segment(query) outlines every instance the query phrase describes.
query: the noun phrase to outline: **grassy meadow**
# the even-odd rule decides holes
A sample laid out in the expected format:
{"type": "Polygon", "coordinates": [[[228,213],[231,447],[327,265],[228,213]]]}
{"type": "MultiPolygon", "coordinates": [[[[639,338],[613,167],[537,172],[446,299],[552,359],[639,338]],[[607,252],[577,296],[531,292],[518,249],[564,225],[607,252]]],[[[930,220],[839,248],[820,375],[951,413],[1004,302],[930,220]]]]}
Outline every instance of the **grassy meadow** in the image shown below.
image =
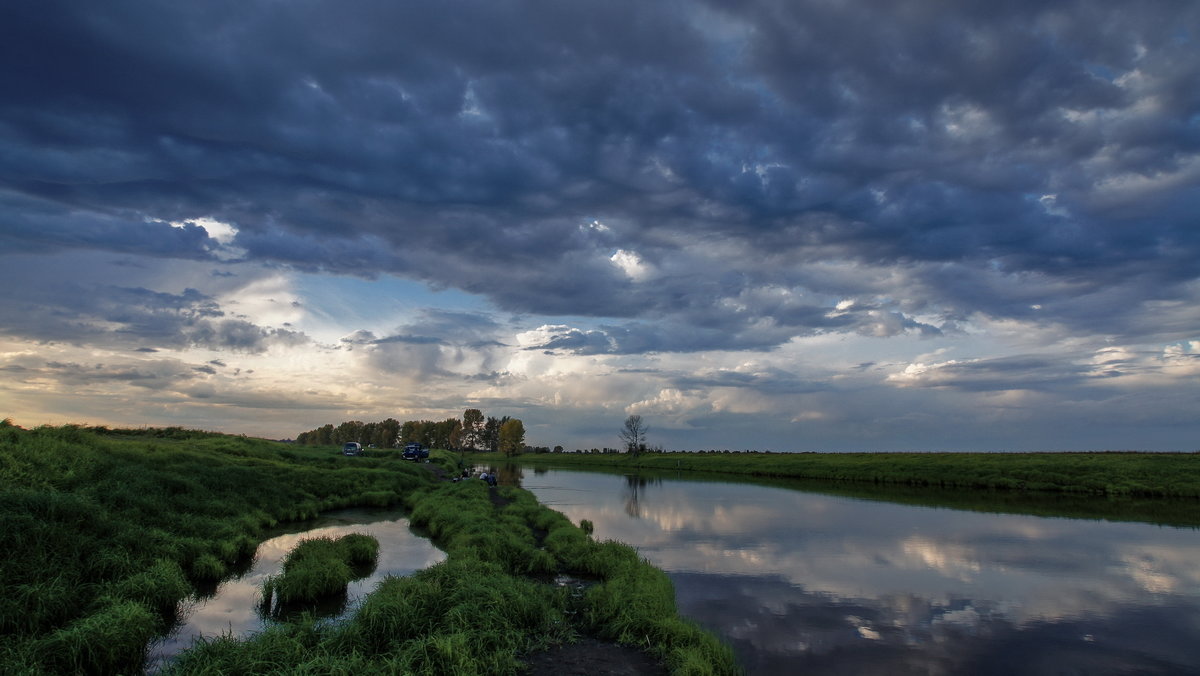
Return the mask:
{"type": "MultiPolygon", "coordinates": [[[[344,624],[325,625],[302,614],[246,641],[224,636],[200,642],[167,668],[168,673],[339,673],[388,671],[397,673],[518,674],[521,656],[586,633],[638,646],[663,660],[675,674],[722,674],[738,672],[728,647],[676,615],[671,582],[630,548],[615,542],[596,542],[561,515],[538,504],[528,492],[506,486],[494,494],[480,482],[442,483],[425,468],[388,453],[348,459],[332,448],[303,448],[254,439],[178,429],[111,430],[73,426],[24,429],[0,423],[0,576],[5,592],[0,598],[0,674],[141,672],[149,642],[171,628],[180,601],[245,565],[266,530],[284,522],[301,522],[334,508],[404,504],[449,555],[446,561],[406,578],[388,578],[344,624]],[[560,586],[550,582],[562,573],[585,577],[588,584],[560,586]]],[[[284,580],[306,568],[305,559],[340,562],[352,571],[375,558],[370,542],[358,541],[312,545],[313,552],[295,553],[297,564],[271,583],[271,594],[283,594],[284,580]]],[[[298,598],[322,595],[337,587],[310,570],[296,574],[298,598]]],[[[433,460],[452,470],[455,459],[439,452],[433,460]]]]}

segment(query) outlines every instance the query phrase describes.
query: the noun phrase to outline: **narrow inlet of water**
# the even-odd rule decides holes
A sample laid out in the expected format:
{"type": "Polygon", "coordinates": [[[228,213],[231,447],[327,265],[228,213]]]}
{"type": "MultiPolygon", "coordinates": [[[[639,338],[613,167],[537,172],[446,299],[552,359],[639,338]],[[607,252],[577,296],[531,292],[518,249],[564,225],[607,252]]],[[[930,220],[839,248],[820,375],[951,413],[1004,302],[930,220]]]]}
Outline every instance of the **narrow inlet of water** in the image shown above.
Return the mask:
{"type": "Polygon", "coordinates": [[[263,584],[267,578],[280,573],[283,559],[301,540],[316,537],[337,538],[350,533],[362,533],[376,537],[380,544],[377,566],[370,575],[349,584],[345,600],[336,607],[322,609],[330,622],[344,618],[360,605],[363,599],[387,576],[405,576],[440,562],[446,558],[427,538],[413,532],[405,515],[400,511],[352,509],[332,512],[289,532],[284,532],[261,542],[248,570],[221,582],[210,596],[190,599],[181,604],[180,623],[171,634],[152,645],[148,659],[148,673],[156,672],[199,637],[214,638],[226,635],[243,638],[263,630],[273,621],[260,612],[263,584]]]}

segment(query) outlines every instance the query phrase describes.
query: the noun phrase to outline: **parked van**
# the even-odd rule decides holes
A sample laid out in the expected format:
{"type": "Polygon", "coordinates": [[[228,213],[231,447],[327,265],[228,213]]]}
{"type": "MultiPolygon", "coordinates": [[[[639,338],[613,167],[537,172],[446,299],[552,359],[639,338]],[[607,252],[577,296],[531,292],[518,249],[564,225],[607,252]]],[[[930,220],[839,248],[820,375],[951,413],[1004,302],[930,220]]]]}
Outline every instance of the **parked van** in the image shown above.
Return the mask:
{"type": "Polygon", "coordinates": [[[356,456],[361,454],[362,450],[361,444],[357,442],[346,442],[343,447],[342,454],[348,456],[356,456]]]}

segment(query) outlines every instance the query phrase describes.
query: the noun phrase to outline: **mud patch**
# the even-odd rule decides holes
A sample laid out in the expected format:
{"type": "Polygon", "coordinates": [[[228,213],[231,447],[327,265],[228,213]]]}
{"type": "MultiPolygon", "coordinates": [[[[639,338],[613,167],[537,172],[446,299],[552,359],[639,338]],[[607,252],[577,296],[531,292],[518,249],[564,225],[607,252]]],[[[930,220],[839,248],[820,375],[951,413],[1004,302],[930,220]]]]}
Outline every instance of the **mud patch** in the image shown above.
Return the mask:
{"type": "Polygon", "coordinates": [[[489,498],[491,502],[496,509],[501,509],[511,503],[511,500],[503,497],[499,493],[496,486],[489,486],[489,498]]]}
{"type": "Polygon", "coordinates": [[[576,643],[559,646],[544,652],[529,656],[526,660],[528,676],[662,676],[668,673],[664,667],[648,655],[634,648],[601,641],[593,638],[583,638],[576,643]]]}

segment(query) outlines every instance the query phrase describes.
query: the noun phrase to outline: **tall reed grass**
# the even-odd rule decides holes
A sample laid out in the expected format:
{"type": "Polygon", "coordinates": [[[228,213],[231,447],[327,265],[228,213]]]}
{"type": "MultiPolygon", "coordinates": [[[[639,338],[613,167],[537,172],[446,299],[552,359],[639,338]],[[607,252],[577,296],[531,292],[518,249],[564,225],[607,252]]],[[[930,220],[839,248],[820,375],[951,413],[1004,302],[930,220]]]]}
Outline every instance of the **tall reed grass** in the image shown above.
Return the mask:
{"type": "Polygon", "coordinates": [[[429,473],[399,460],[344,459],[331,449],[294,449],[279,443],[179,429],[111,430],[76,426],[25,428],[0,424],[0,574],[5,593],[0,595],[0,673],[127,673],[140,670],[148,641],[169,628],[179,601],[193,593],[196,584],[218,580],[254,552],[263,529],[281,522],[307,518],[334,507],[399,503],[404,493],[430,482],[429,473]]]}

